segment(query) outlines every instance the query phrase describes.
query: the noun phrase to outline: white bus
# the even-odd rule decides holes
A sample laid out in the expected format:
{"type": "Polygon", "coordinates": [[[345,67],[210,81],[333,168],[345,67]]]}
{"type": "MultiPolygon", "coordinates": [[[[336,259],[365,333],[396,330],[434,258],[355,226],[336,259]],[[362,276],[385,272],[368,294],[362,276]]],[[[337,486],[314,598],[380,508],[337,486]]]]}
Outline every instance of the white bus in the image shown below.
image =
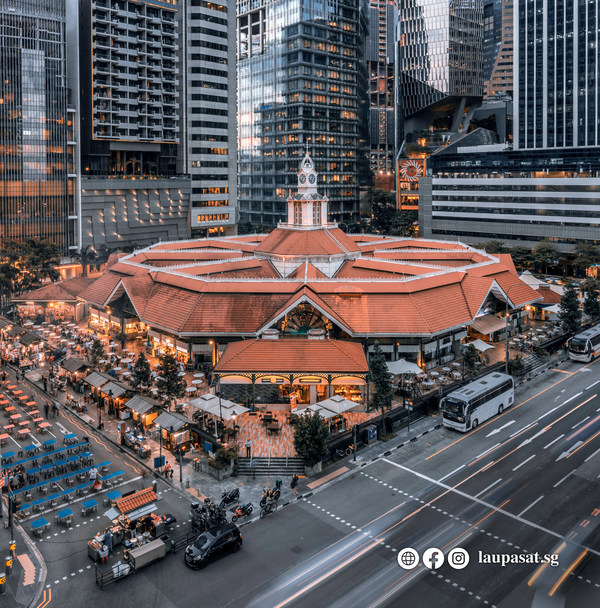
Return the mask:
{"type": "Polygon", "coordinates": [[[600,325],[597,325],[584,331],[569,339],[567,344],[569,357],[573,360],[589,363],[594,358],[600,355],[600,325]]]}
{"type": "Polygon", "coordinates": [[[478,425],[512,405],[514,401],[514,382],[512,376],[501,373],[494,372],[476,380],[457,390],[450,393],[442,399],[441,406],[443,414],[443,426],[463,432],[476,428],[478,425]]]}

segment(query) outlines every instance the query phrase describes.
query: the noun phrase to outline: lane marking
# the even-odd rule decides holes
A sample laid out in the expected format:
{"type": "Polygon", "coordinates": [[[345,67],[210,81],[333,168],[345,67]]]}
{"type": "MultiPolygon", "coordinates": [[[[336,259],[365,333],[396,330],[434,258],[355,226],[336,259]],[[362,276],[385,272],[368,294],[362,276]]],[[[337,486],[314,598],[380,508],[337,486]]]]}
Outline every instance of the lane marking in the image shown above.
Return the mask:
{"type": "Polygon", "coordinates": [[[574,429],[581,424],[590,418],[590,416],[588,416],[582,420],[570,428],[574,429]]]}
{"type": "Polygon", "coordinates": [[[479,459],[493,450],[497,447],[501,445],[501,443],[498,443],[486,450],[482,453],[480,455],[476,456],[475,460],[477,460],[479,459]]]}
{"type": "Polygon", "coordinates": [[[584,462],[586,462],[590,460],[596,455],[599,453],[600,453],[600,447],[599,449],[594,452],[594,453],[584,460],[584,462]]]}
{"type": "Polygon", "coordinates": [[[550,443],[543,447],[545,448],[542,449],[546,449],[555,443],[563,437],[566,435],[562,434],[554,440],[550,442],[550,443]]]}
{"type": "MultiPolygon", "coordinates": [[[[449,492],[455,493],[462,497],[473,501],[490,509],[497,509],[497,512],[502,514],[512,519],[536,529],[561,540],[565,540],[564,536],[554,531],[516,515],[483,500],[472,496],[458,489],[442,483],[428,476],[413,470],[400,464],[394,462],[386,458],[380,459],[391,465],[429,482],[429,483],[437,485],[449,492]]],[[[584,549],[589,549],[590,552],[600,557],[600,551],[597,551],[573,541],[578,546],[584,549]]]]}
{"type": "Polygon", "coordinates": [[[588,390],[596,385],[600,383],[600,380],[595,382],[594,383],[587,387],[586,388],[585,390],[588,390]]]}
{"type": "Polygon", "coordinates": [[[486,488],[474,496],[477,497],[478,497],[485,493],[490,489],[497,484],[502,481],[502,478],[500,478],[491,484],[486,488]]]}
{"type": "Polygon", "coordinates": [[[462,465],[446,475],[439,480],[442,481],[453,475],[457,472],[465,467],[466,465],[462,464],[464,465],[462,465]]]}
{"type": "Polygon", "coordinates": [[[514,433],[511,435],[509,435],[509,438],[512,438],[517,435],[533,426],[537,424],[537,422],[532,422],[514,433]]]}
{"type": "Polygon", "coordinates": [[[512,471],[515,471],[521,467],[534,458],[535,458],[535,454],[531,456],[512,469],[512,471]]]}
{"type": "Polygon", "coordinates": [[[544,498],[544,495],[542,495],[532,503],[517,515],[521,516],[527,511],[530,509],[537,503],[544,498]]]}
{"type": "Polygon", "coordinates": [[[510,426],[516,422],[515,420],[512,420],[497,429],[494,430],[489,433],[486,437],[487,438],[493,435],[498,433],[502,430],[510,426]]]}
{"type": "Polygon", "coordinates": [[[573,375],[573,374],[577,372],[570,372],[556,368],[551,368],[551,371],[559,372],[565,374],[573,375]]]}
{"type": "Polygon", "coordinates": [[[553,488],[555,488],[557,487],[563,482],[572,474],[578,469],[574,469],[570,472],[555,484],[554,483],[553,488]]]}
{"type": "Polygon", "coordinates": [[[576,448],[578,449],[573,450],[567,457],[568,458],[575,454],[577,452],[600,435],[600,431],[576,448]]]}

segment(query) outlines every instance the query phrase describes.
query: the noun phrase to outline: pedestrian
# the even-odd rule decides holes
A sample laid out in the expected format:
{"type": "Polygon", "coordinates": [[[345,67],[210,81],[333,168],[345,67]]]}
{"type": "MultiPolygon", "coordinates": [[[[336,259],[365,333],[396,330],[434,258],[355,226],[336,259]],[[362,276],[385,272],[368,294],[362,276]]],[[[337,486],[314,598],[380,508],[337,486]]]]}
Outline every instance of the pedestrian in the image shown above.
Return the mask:
{"type": "Polygon", "coordinates": [[[247,439],[246,443],[245,441],[246,453],[246,458],[251,458],[252,443],[251,439],[247,439]]]}
{"type": "Polygon", "coordinates": [[[169,478],[170,475],[172,478],[172,468],[170,464],[170,463],[167,462],[165,465],[164,470],[165,479],[169,478]]]}
{"type": "Polygon", "coordinates": [[[96,480],[98,473],[98,469],[94,466],[93,465],[89,471],[89,478],[92,485],[93,485],[96,480]]]}
{"type": "Polygon", "coordinates": [[[47,392],[47,385],[48,381],[46,376],[44,376],[42,377],[44,388],[44,392],[47,392]]]}
{"type": "Polygon", "coordinates": [[[52,407],[52,417],[56,417],[59,415],[58,402],[55,401],[52,407]]]}
{"type": "Polygon", "coordinates": [[[297,474],[294,474],[291,481],[290,486],[292,489],[294,496],[298,495],[297,494],[297,487],[299,478],[297,474]]]}
{"type": "Polygon", "coordinates": [[[112,553],[113,547],[113,537],[110,527],[105,534],[104,537],[104,543],[108,549],[109,553],[112,553]]]}
{"type": "Polygon", "coordinates": [[[49,416],[50,407],[48,403],[49,402],[44,402],[44,406],[45,416],[48,420],[49,416]]]}

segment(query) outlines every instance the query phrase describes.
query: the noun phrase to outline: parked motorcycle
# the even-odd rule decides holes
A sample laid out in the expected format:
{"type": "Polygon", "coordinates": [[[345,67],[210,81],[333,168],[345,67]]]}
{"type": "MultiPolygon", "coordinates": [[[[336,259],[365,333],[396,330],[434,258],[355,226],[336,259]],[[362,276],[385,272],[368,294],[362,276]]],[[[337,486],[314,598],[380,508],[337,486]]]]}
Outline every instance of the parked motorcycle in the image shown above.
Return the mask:
{"type": "Polygon", "coordinates": [[[229,491],[224,490],[222,494],[222,498],[219,506],[223,506],[228,504],[233,503],[239,500],[240,492],[239,488],[235,488],[229,491]]]}
{"type": "Polygon", "coordinates": [[[267,489],[268,488],[263,488],[263,494],[259,503],[261,507],[264,507],[269,499],[276,500],[280,499],[281,493],[279,487],[276,487],[271,490],[267,489]]]}
{"type": "Polygon", "coordinates": [[[240,518],[245,516],[249,516],[253,511],[253,507],[252,503],[248,503],[244,505],[238,504],[235,512],[232,517],[232,522],[236,522],[240,518]]]}

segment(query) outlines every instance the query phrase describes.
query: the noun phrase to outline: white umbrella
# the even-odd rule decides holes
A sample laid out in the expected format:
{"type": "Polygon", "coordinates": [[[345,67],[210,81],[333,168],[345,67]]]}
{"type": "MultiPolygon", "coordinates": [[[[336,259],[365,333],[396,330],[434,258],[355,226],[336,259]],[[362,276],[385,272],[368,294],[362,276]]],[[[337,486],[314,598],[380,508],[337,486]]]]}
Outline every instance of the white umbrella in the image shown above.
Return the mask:
{"type": "Polygon", "coordinates": [[[396,361],[386,362],[387,367],[389,372],[396,375],[403,374],[418,374],[424,371],[417,365],[404,359],[400,359],[396,361]]]}
{"type": "Polygon", "coordinates": [[[315,405],[328,410],[337,414],[339,414],[357,407],[358,404],[350,400],[346,399],[339,395],[337,395],[327,399],[319,402],[315,405]]]}
{"type": "Polygon", "coordinates": [[[336,413],[328,409],[324,408],[317,404],[314,404],[309,406],[298,412],[299,415],[311,414],[315,412],[319,414],[322,418],[327,419],[331,418],[337,415],[336,413]]]}
{"type": "Polygon", "coordinates": [[[193,386],[185,389],[187,393],[188,392],[195,392],[197,389],[197,387],[193,386]]]}
{"type": "Polygon", "coordinates": [[[196,373],[194,375],[195,378],[204,378],[204,373],[200,372],[196,373]]]}
{"type": "Polygon", "coordinates": [[[198,385],[196,384],[202,384],[203,382],[203,380],[201,379],[194,379],[196,380],[192,380],[192,384],[198,385]]]}
{"type": "Polygon", "coordinates": [[[480,339],[478,339],[468,344],[473,345],[478,351],[483,352],[484,352],[495,347],[491,346],[480,339]]]}

